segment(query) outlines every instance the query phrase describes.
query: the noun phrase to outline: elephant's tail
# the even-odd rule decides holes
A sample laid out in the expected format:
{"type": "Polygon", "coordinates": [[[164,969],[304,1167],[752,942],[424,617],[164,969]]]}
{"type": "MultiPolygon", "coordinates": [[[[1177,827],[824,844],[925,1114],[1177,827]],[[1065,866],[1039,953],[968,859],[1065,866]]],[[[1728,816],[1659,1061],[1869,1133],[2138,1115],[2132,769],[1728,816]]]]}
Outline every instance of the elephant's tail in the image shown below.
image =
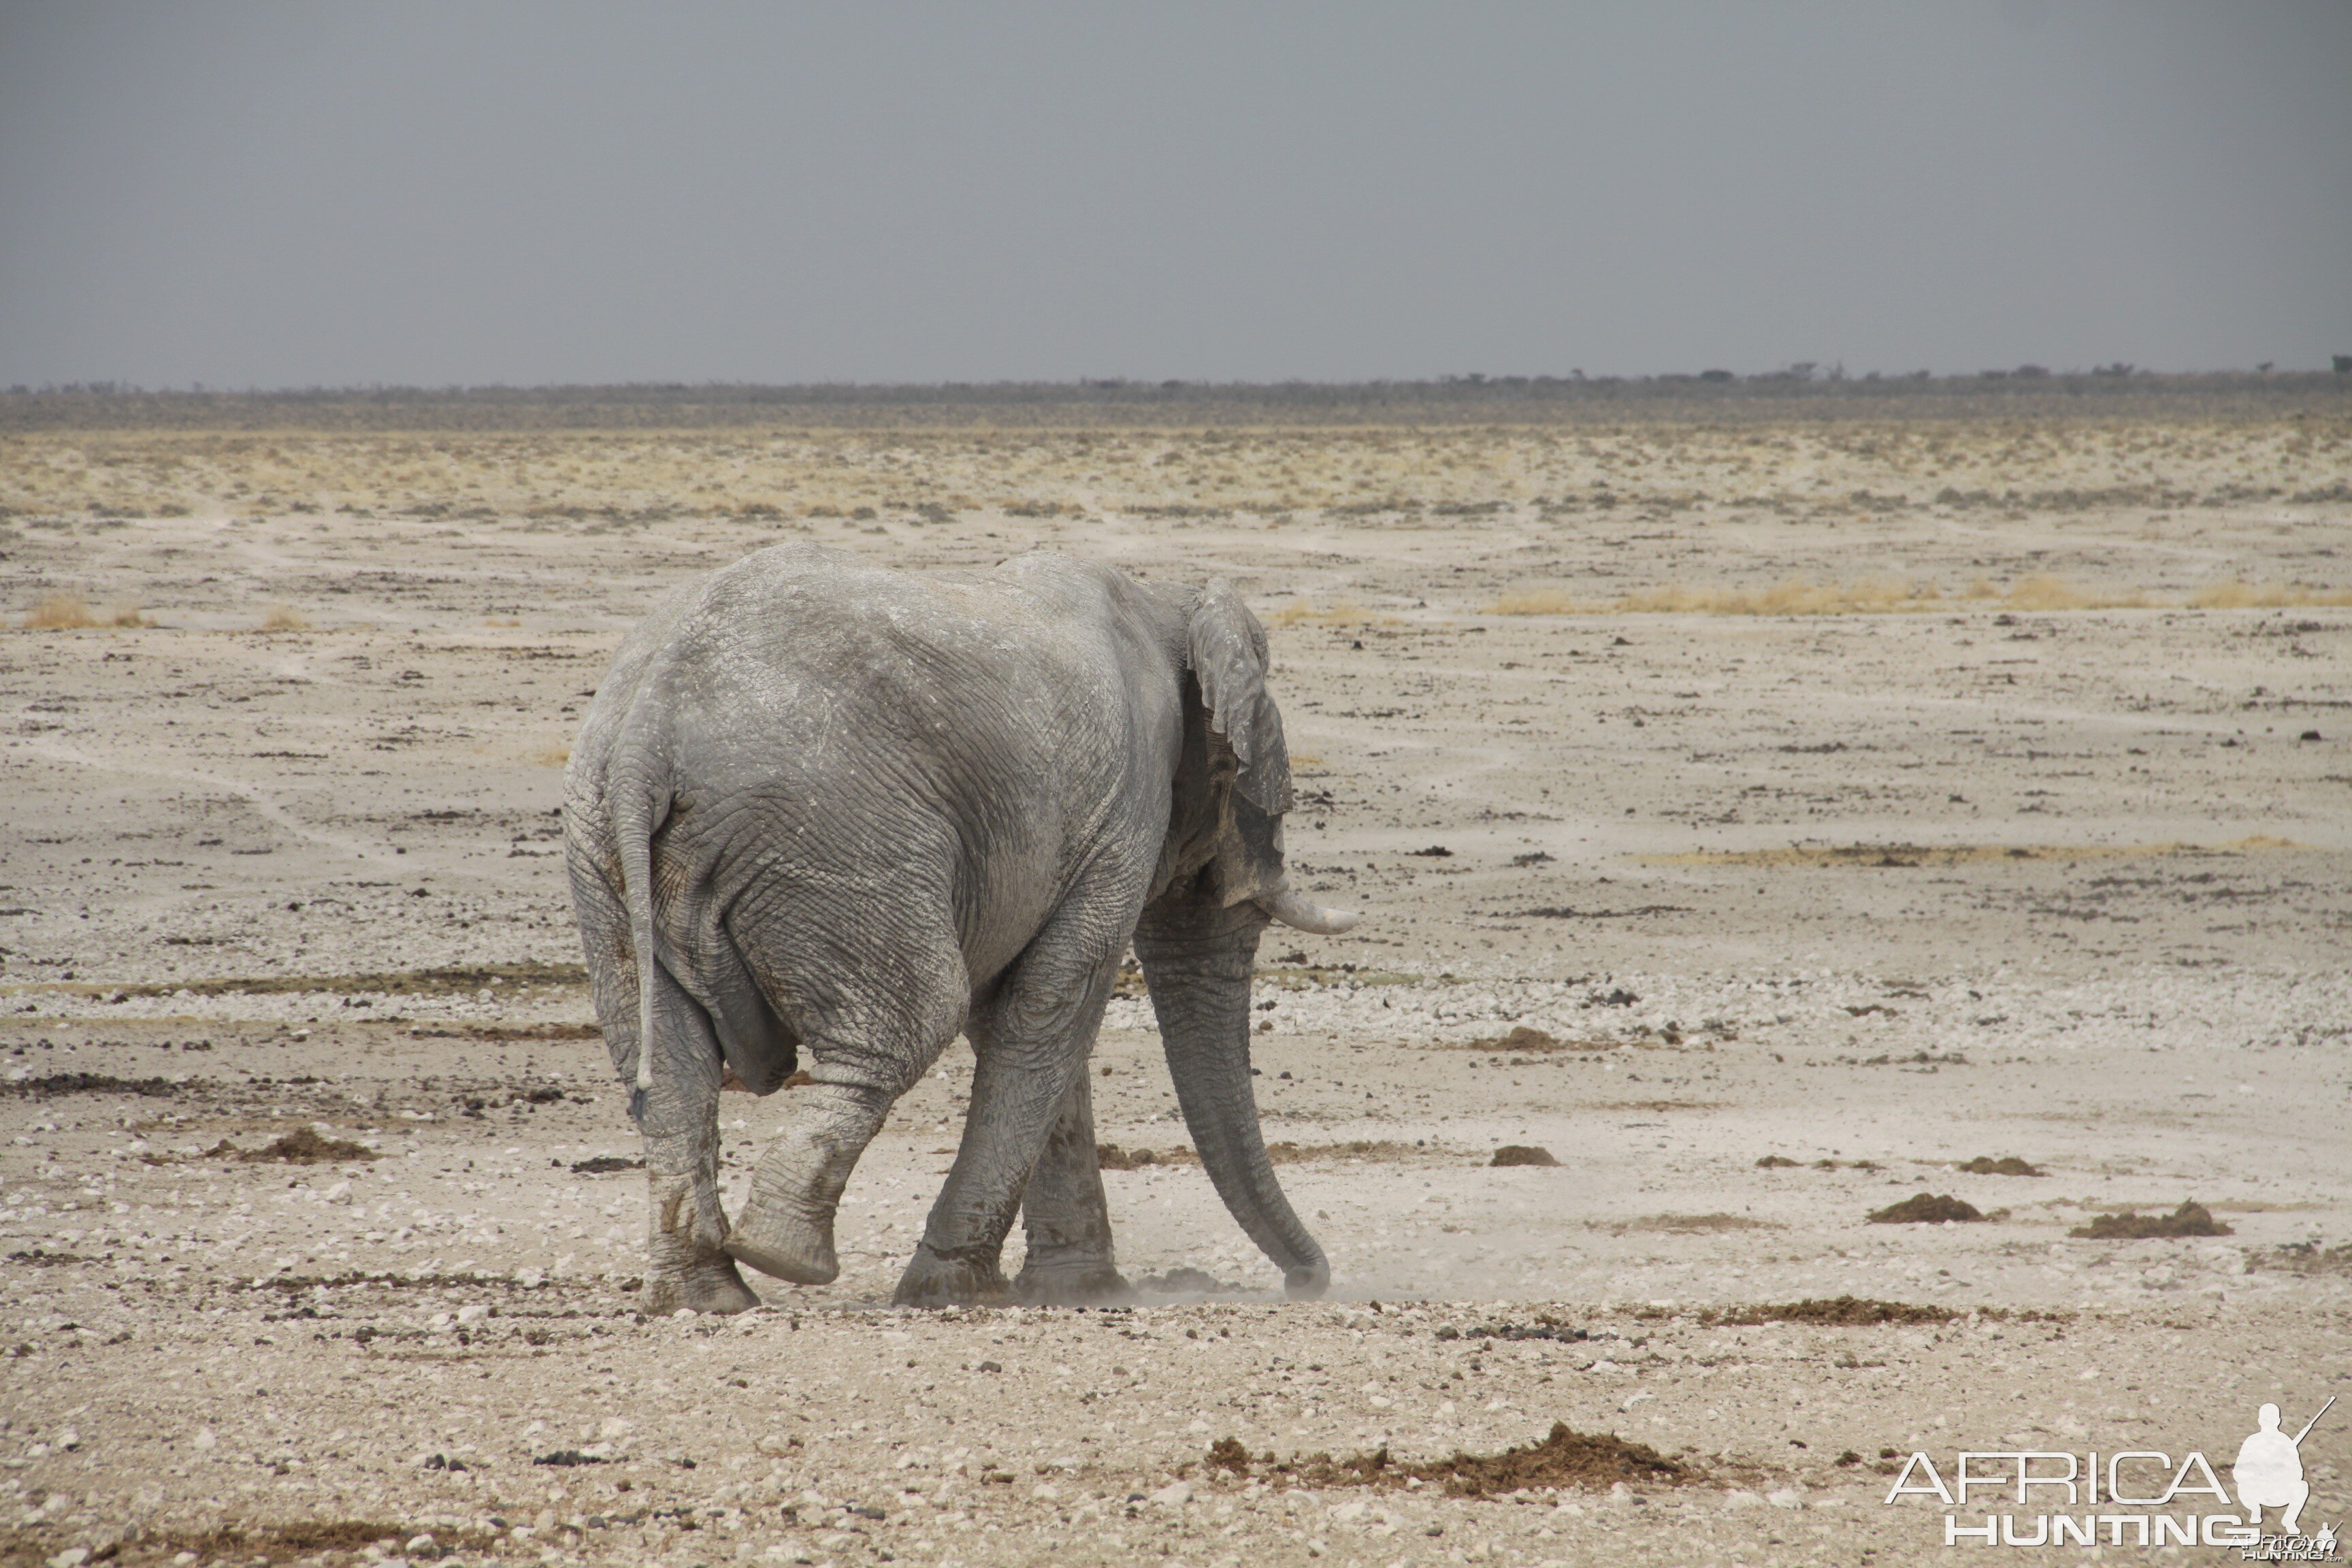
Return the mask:
{"type": "Polygon", "coordinates": [[[631,946],[636,967],[638,1010],[637,1068],[631,1106],[632,1118],[641,1119],[653,1077],[656,949],[650,839],[667,815],[667,792],[641,767],[630,769],[627,785],[613,793],[611,804],[631,946]]]}

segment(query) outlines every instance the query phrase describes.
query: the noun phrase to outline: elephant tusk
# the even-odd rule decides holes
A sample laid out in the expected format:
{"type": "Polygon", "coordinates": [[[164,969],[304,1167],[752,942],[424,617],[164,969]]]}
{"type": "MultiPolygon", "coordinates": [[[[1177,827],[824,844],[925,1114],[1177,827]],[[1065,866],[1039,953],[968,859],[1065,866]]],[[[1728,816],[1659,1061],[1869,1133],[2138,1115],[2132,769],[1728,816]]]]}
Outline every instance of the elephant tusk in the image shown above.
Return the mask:
{"type": "Polygon", "coordinates": [[[1305,899],[1287,888],[1260,904],[1273,919],[1289,927],[1316,935],[1339,935],[1353,929],[1362,919],[1360,911],[1322,906],[1305,899]]]}

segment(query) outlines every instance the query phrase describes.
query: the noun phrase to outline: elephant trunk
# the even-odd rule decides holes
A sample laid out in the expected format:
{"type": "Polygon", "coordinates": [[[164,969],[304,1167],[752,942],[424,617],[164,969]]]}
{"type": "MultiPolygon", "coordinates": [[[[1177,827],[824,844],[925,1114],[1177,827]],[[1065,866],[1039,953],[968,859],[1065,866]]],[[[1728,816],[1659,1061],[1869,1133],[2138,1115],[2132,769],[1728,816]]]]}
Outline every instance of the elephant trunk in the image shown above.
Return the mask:
{"type": "Polygon", "coordinates": [[[1152,999],[1179,1101],[1202,1161],[1222,1200],[1254,1242],[1285,1270],[1286,1289],[1294,1298],[1318,1298],[1328,1284],[1328,1266],[1321,1248],[1299,1220],[1279,1186],[1263,1140],[1253,1089],[1249,1045],[1252,965],[1266,915],[1252,902],[1220,909],[1211,900],[1171,897],[1147,910],[1135,933],[1135,946],[1152,999]]]}

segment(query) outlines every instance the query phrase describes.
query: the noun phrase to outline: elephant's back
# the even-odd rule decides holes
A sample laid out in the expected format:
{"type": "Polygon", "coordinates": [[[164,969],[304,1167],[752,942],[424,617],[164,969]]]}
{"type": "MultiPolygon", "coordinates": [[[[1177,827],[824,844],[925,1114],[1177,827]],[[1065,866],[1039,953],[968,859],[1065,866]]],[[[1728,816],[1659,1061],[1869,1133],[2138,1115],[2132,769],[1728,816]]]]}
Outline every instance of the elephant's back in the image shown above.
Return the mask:
{"type": "Polygon", "coordinates": [[[985,919],[973,889],[1025,887],[1045,902],[1086,850],[1103,801],[1133,757],[1131,701],[1100,616],[1084,612],[1087,574],[990,574],[960,583],[876,568],[818,546],[785,546],[759,552],[704,579],[664,625],[661,646],[646,657],[631,708],[657,729],[679,829],[716,862],[754,833],[769,847],[790,841],[785,861],[902,859],[908,877],[946,879],[937,891],[961,906],[958,925],[985,919]]]}
{"type": "Polygon", "coordinates": [[[878,743],[938,745],[956,736],[1013,746],[1042,719],[1078,719],[1113,696],[1095,636],[1084,618],[1055,615],[1055,605],[1016,582],[928,578],[867,564],[845,553],[812,545],[786,545],[757,552],[706,578],[667,626],[646,672],[674,717],[725,739],[755,716],[762,721],[762,742],[858,748],[878,743]]]}

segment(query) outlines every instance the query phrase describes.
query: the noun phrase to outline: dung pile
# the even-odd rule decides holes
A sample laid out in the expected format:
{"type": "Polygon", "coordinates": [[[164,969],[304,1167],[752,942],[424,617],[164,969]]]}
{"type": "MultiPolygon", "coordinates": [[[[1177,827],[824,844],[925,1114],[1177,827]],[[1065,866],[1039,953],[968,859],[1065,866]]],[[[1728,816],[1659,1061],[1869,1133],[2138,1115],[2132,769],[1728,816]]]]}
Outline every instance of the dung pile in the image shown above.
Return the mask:
{"type": "Polygon", "coordinates": [[[1844,1295],[1834,1299],[1810,1299],[1791,1303],[1759,1305],[1728,1310],[1706,1319],[1710,1321],[1731,1326],[1750,1326],[1771,1322],[1790,1322],[1837,1326],[1942,1323],[1959,1316],[1955,1310],[1938,1306],[1901,1303],[1844,1295]]]}
{"type": "Polygon", "coordinates": [[[206,1152],[209,1155],[250,1163],[273,1162],[303,1164],[347,1161],[362,1161],[378,1159],[378,1152],[354,1142],[324,1138],[312,1128],[305,1127],[281,1136],[259,1150],[240,1150],[225,1140],[206,1152]]]}
{"type": "Polygon", "coordinates": [[[2073,1237],[2097,1239],[2137,1239],[2190,1237],[2215,1237],[2234,1235],[2233,1228],[2217,1222],[2205,1205],[2185,1200],[2171,1215],[2159,1216],[2125,1213],[2096,1215],[2088,1226],[2075,1228],[2069,1233],[2073,1237]]]}
{"type": "Polygon", "coordinates": [[[1868,1215],[1868,1222],[1879,1224],[1931,1224],[1953,1222],[1982,1222],[1986,1216],[1970,1205],[1953,1196],[1922,1194],[1868,1215]]]}
{"type": "Polygon", "coordinates": [[[1448,1458],[1409,1463],[1394,1460],[1387,1447],[1339,1459],[1321,1453],[1278,1462],[1271,1452],[1254,1462],[1240,1441],[1229,1436],[1212,1444],[1207,1456],[1210,1468],[1245,1477],[1255,1473],[1298,1486],[1402,1488],[1412,1481],[1440,1484],[1448,1495],[1468,1498],[1498,1496],[1526,1489],[1571,1487],[1604,1490],[1620,1482],[1681,1484],[1702,1480],[1703,1473],[1639,1443],[1629,1442],[1612,1434],[1582,1435],[1557,1421],[1544,1440],[1485,1456],[1458,1450],[1448,1458]]]}

